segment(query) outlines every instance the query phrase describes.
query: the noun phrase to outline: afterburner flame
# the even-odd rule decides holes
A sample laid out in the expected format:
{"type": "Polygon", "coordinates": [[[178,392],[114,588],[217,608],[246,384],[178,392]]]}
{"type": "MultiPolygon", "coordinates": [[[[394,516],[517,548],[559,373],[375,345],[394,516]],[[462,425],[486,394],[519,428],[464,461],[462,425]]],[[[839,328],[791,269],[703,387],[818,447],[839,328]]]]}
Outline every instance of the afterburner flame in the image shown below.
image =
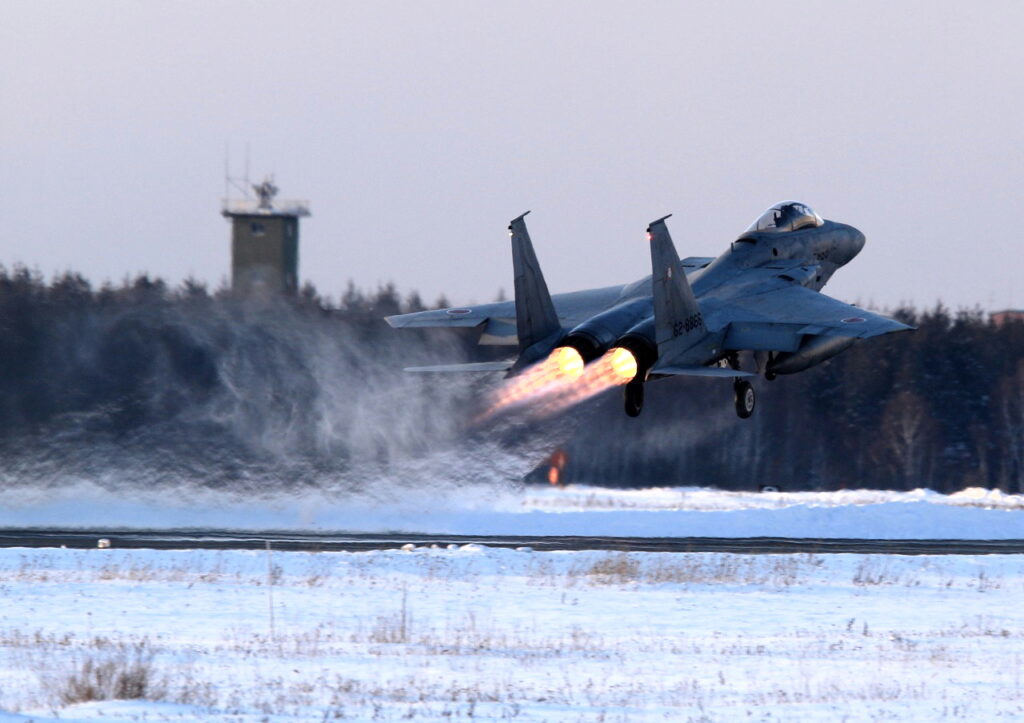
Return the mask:
{"type": "Polygon", "coordinates": [[[566,376],[573,378],[579,377],[583,373],[584,367],[584,362],[581,356],[577,350],[571,347],[559,347],[553,351],[550,357],[558,366],[560,371],[566,376]]]}
{"type": "Polygon", "coordinates": [[[617,347],[610,351],[610,363],[615,374],[627,383],[635,378],[638,370],[637,362],[635,357],[628,349],[617,347]]]}
{"type": "Polygon", "coordinates": [[[570,347],[558,347],[547,358],[528,368],[518,375],[507,379],[501,385],[491,396],[491,402],[487,410],[476,421],[483,421],[508,409],[530,403],[540,398],[554,394],[556,390],[572,382],[584,373],[584,362],[578,351],[570,347]]]}
{"type": "Polygon", "coordinates": [[[615,348],[587,366],[578,352],[570,347],[561,347],[554,350],[547,358],[514,377],[506,379],[492,395],[488,409],[477,418],[477,422],[485,421],[505,411],[520,407],[529,407],[528,415],[535,418],[548,417],[595,396],[608,389],[626,384],[635,379],[638,368],[637,359],[625,348],[615,348]]]}
{"type": "Polygon", "coordinates": [[[578,379],[570,385],[562,386],[539,398],[531,408],[531,416],[539,418],[551,416],[593,397],[611,388],[627,384],[636,377],[638,366],[634,354],[623,348],[614,348],[586,367],[578,379]]]}

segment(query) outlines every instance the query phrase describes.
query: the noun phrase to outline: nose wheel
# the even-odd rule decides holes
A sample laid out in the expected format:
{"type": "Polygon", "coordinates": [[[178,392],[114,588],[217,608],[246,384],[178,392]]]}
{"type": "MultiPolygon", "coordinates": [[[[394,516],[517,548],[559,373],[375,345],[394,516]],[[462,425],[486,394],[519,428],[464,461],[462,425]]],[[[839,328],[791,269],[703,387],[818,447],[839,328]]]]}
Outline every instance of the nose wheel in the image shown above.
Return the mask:
{"type": "Polygon", "coordinates": [[[743,380],[737,380],[734,384],[734,399],[736,412],[739,417],[743,419],[749,418],[753,414],[756,404],[756,395],[753,387],[750,382],[743,380]]]}

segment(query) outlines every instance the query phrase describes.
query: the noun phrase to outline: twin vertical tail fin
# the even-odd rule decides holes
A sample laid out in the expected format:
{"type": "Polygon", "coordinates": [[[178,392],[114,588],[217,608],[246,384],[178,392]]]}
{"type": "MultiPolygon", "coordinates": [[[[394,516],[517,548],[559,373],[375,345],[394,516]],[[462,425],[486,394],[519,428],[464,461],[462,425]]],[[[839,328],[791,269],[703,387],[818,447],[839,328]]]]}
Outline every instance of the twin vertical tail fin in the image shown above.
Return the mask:
{"type": "MultiPolygon", "coordinates": [[[[656,341],[659,359],[668,360],[686,350],[707,333],[698,302],[686,277],[665,222],[669,215],[650,223],[647,231],[651,246],[653,304],[656,341]]],[[[544,357],[560,342],[564,334],[536,256],[524,219],[528,212],[516,218],[509,225],[513,257],[515,301],[519,356],[514,369],[519,369],[544,357]]]]}
{"type": "Polygon", "coordinates": [[[514,286],[517,332],[520,355],[515,367],[521,368],[547,355],[561,339],[563,332],[531,241],[524,219],[529,211],[511,221],[509,228],[511,240],[514,272],[514,286]]]}
{"type": "Polygon", "coordinates": [[[707,332],[698,303],[681,265],[679,257],[665,223],[666,216],[651,223],[647,230],[651,246],[653,300],[656,338],[660,359],[667,360],[688,348],[707,332]]]}

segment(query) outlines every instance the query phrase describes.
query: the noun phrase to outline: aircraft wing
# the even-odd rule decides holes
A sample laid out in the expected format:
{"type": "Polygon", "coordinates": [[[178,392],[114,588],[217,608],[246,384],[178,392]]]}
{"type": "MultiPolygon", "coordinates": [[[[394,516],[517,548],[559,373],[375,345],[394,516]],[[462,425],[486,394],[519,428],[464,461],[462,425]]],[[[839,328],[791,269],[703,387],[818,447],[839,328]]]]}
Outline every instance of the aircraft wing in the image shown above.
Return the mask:
{"type": "MultiPolygon", "coordinates": [[[[384,317],[392,328],[477,328],[481,331],[480,345],[514,345],[518,344],[517,325],[517,310],[514,300],[471,306],[423,311],[384,317]]],[[[626,299],[650,294],[651,284],[650,276],[631,284],[578,291],[553,295],[551,299],[556,323],[566,330],[626,299]]],[[[711,257],[688,257],[678,262],[687,276],[706,267],[715,259],[711,257]]],[[[531,251],[528,260],[536,267],[536,260],[531,251]]]]}
{"type": "Polygon", "coordinates": [[[888,333],[912,330],[910,326],[884,316],[858,308],[802,286],[792,285],[732,299],[722,305],[715,315],[727,330],[724,345],[727,350],[747,350],[796,351],[804,336],[838,336],[864,339],[888,333]]]}
{"type": "MultiPolygon", "coordinates": [[[[394,328],[478,328],[481,333],[479,344],[484,345],[514,345],[518,343],[515,301],[505,301],[472,306],[417,312],[386,317],[387,323],[394,328]]],[[[614,286],[559,294],[552,297],[558,321],[563,328],[571,328],[594,315],[614,305],[622,297],[624,286],[614,286]]]]}

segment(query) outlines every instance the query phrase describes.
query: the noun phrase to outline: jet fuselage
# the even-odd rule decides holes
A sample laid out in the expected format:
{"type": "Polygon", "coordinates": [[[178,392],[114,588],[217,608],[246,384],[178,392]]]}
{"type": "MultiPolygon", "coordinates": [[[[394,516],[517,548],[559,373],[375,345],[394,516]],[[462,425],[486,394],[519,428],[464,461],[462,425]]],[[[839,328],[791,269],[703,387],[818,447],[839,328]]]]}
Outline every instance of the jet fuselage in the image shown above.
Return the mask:
{"type": "Polygon", "coordinates": [[[606,385],[625,384],[626,412],[634,417],[642,408],[644,381],[676,375],[734,378],[737,413],[746,418],[753,410],[754,392],[747,378],[763,373],[767,378],[801,371],[830,358],[859,340],[912,328],[897,321],[838,301],[819,293],[836,271],[857,256],[864,246],[865,236],[853,226],[823,219],[805,204],[786,200],[767,209],[718,258],[679,258],[663,217],[648,226],[652,274],[629,284],[554,295],[549,294],[522,215],[510,222],[516,301],[422,312],[387,318],[395,327],[466,327],[479,330],[480,344],[511,344],[519,347],[517,360],[419,367],[414,371],[508,371],[513,378],[524,373],[530,377],[509,399],[532,399],[543,390],[562,389],[580,377],[581,393],[563,397],[577,399],[606,385]]]}

